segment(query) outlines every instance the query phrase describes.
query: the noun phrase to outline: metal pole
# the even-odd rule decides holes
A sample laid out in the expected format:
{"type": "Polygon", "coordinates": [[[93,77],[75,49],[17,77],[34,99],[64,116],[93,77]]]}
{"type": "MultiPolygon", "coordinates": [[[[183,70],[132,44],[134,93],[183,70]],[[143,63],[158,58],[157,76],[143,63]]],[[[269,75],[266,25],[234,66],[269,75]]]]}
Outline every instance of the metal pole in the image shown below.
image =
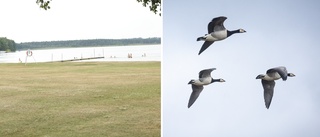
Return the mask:
{"type": "Polygon", "coordinates": [[[25,64],[26,66],[27,62],[27,59],[28,55],[26,55],[25,64]]]}

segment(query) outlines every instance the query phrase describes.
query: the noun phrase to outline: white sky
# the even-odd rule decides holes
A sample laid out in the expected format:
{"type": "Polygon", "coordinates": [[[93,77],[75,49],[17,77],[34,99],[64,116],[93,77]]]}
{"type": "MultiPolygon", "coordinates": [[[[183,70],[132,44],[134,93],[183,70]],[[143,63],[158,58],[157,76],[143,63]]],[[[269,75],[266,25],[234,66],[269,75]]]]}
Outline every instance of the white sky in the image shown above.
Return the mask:
{"type": "Polygon", "coordinates": [[[40,9],[35,0],[0,0],[0,15],[1,19],[0,24],[0,37],[6,37],[17,42],[44,41],[61,40],[90,39],[103,38],[108,39],[129,38],[144,37],[142,38],[153,37],[162,37],[162,17],[151,12],[148,7],[144,7],[135,0],[114,0],[110,1],[106,0],[54,0],[50,2],[51,9],[47,10],[40,9]]]}
{"type": "Polygon", "coordinates": [[[320,99],[320,87],[319,83],[320,58],[319,54],[320,48],[319,36],[320,26],[320,2],[315,0],[305,1],[301,0],[293,1],[286,0],[258,1],[201,0],[195,1],[175,0],[165,0],[163,7],[163,33],[162,88],[163,137],[288,137],[318,137],[320,133],[320,99]],[[212,45],[199,56],[197,55],[204,42],[197,42],[196,38],[207,33],[207,24],[213,17],[222,16],[228,17],[224,24],[227,29],[232,30],[243,28],[248,32],[241,34],[235,34],[223,41],[216,42],[212,45]],[[254,78],[259,74],[264,74],[267,69],[279,66],[286,66],[288,71],[293,73],[297,76],[286,81],[278,80],[275,87],[274,96],[269,110],[265,108],[261,81],[254,78]],[[211,73],[214,78],[224,78],[226,83],[214,83],[205,87],[197,100],[190,109],[186,108],[192,90],[190,85],[186,84],[192,79],[197,78],[200,70],[214,67],[218,69],[211,73]]]}

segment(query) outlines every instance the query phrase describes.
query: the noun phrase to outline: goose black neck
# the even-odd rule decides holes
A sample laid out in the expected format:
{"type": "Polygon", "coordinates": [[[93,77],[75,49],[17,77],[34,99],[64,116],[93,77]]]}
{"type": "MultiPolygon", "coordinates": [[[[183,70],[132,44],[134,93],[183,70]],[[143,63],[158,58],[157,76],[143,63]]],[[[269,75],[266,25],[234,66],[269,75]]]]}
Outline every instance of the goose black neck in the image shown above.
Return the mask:
{"type": "Polygon", "coordinates": [[[235,30],[231,31],[227,30],[227,37],[228,37],[236,33],[240,33],[240,30],[235,30]]]}
{"type": "Polygon", "coordinates": [[[219,82],[221,80],[219,79],[213,79],[212,77],[211,83],[215,82],[219,82]]]}

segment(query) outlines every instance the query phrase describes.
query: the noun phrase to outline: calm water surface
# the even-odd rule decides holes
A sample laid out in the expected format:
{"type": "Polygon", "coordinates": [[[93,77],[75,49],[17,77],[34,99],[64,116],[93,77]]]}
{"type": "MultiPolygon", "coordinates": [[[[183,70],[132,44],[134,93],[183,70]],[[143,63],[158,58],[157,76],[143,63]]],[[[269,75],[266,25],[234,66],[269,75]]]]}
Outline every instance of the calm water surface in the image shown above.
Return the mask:
{"type": "Polygon", "coordinates": [[[161,61],[161,45],[141,45],[139,46],[119,46],[97,47],[73,48],[48,49],[42,50],[32,50],[32,56],[26,56],[26,50],[22,51],[18,51],[13,53],[8,53],[0,52],[0,63],[20,63],[18,62],[24,63],[27,61],[28,63],[43,62],[48,62],[65,60],[76,59],[86,58],[99,57],[105,57],[100,59],[84,60],[80,61],[161,61]]]}

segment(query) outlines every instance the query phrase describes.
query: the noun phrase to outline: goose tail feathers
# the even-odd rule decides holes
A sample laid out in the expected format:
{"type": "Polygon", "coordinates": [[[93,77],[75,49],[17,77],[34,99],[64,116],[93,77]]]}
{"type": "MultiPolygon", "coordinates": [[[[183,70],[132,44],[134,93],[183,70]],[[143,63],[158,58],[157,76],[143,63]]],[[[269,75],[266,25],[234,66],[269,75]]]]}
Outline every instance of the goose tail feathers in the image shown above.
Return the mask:
{"type": "Polygon", "coordinates": [[[205,40],[205,38],[203,37],[199,37],[198,36],[197,41],[205,40]]]}

